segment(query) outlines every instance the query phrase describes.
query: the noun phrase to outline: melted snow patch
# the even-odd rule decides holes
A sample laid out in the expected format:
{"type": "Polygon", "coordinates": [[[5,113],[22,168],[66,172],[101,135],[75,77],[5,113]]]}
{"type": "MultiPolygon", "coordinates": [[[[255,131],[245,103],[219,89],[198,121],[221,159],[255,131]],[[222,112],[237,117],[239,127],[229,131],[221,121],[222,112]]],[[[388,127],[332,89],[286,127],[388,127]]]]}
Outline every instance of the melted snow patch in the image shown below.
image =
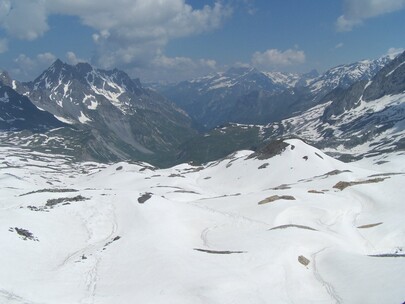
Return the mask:
{"type": "Polygon", "coordinates": [[[63,89],[64,93],[63,92],[63,97],[66,97],[68,93],[71,82],[70,80],[68,83],[63,85],[63,89]]]}
{"type": "Polygon", "coordinates": [[[112,77],[104,76],[92,70],[86,77],[91,88],[95,94],[104,96],[107,100],[111,102],[111,104],[118,108],[122,113],[126,114],[128,109],[129,105],[124,103],[119,99],[121,95],[126,92],[126,86],[123,87],[117,84],[112,77]],[[102,87],[96,86],[94,83],[94,79],[101,79],[102,83],[102,87]]]}
{"type": "Polygon", "coordinates": [[[387,77],[394,73],[398,68],[405,64],[405,61],[403,62],[395,68],[390,72],[388,74],[387,73],[385,77],[387,77]]]}
{"type": "Polygon", "coordinates": [[[88,118],[81,110],[80,115],[78,118],[79,121],[84,124],[90,122],[91,120],[92,119],[88,118]]]}
{"type": "Polygon", "coordinates": [[[83,103],[86,104],[88,109],[92,110],[96,110],[98,106],[99,105],[97,100],[96,99],[93,95],[85,95],[85,98],[83,99],[83,103]]]}
{"type": "Polygon", "coordinates": [[[60,116],[54,115],[55,118],[64,123],[70,124],[74,124],[75,123],[71,121],[60,116]]]}

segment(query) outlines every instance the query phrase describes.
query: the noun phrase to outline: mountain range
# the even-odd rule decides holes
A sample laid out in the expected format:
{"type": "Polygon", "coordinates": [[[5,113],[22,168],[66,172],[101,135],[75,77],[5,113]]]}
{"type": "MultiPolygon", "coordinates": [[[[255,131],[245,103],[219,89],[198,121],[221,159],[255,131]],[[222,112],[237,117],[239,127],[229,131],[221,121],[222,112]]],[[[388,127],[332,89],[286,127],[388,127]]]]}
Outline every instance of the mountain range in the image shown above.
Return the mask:
{"type": "Polygon", "coordinates": [[[391,60],[372,77],[363,79],[355,82],[350,86],[338,86],[321,98],[316,104],[306,110],[293,113],[290,117],[263,125],[230,123],[204,133],[183,144],[181,156],[183,160],[197,159],[203,162],[225,156],[234,150],[253,148],[260,146],[264,142],[279,138],[298,137],[343,159],[357,158],[372,154],[404,149],[405,89],[405,52],[391,60]],[[225,148],[215,149],[220,146],[225,148]]]}
{"type": "Polygon", "coordinates": [[[263,72],[253,68],[246,67],[229,69],[228,71],[189,81],[185,81],[178,84],[163,86],[159,88],[162,93],[186,111],[195,121],[206,129],[210,129],[229,122],[249,124],[265,124],[289,117],[296,112],[301,112],[319,103],[324,96],[335,88],[345,89],[357,82],[363,80],[368,80],[372,77],[383,67],[395,57],[392,55],[387,55],[374,60],[364,60],[354,63],[335,67],[320,75],[315,71],[303,74],[272,72],[263,72]]]}
{"type": "Polygon", "coordinates": [[[273,139],[298,136],[319,147],[341,155],[361,156],[366,153],[352,151],[356,146],[368,144],[370,150],[399,149],[403,148],[402,134],[404,78],[404,53],[395,57],[391,55],[332,68],[321,75],[314,71],[303,75],[277,72],[261,72],[254,68],[242,67],[232,68],[225,72],[175,84],[149,89],[137,79],[132,79],[123,71],[97,69],[86,63],[70,65],[58,60],[33,81],[21,83],[10,78],[6,72],[0,73],[0,98],[2,110],[0,124],[3,142],[16,143],[41,151],[62,152],[82,160],[113,161],[127,159],[147,161],[160,166],[167,166],[184,161],[207,161],[219,158],[240,149],[260,147],[265,142],[273,139]],[[384,136],[391,131],[392,137],[384,136]]]}

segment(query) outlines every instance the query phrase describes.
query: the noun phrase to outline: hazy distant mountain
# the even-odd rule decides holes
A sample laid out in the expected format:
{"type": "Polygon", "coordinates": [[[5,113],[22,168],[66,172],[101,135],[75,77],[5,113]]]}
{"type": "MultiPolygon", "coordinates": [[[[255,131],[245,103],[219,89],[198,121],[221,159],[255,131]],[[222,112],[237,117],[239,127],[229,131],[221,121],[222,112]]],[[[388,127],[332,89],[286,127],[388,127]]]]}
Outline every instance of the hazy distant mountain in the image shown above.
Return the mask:
{"type": "MultiPolygon", "coordinates": [[[[240,67],[242,68],[232,68],[225,72],[215,74],[189,81],[185,81],[175,85],[171,85],[160,88],[161,92],[180,107],[184,109],[196,122],[207,128],[211,128],[233,119],[233,111],[236,105],[244,100],[251,99],[252,95],[259,93],[263,95],[270,96],[281,94],[287,89],[293,89],[300,79],[298,74],[289,74],[276,72],[272,73],[265,73],[252,68],[240,67]]],[[[255,109],[257,113],[261,109],[255,109]]]]}
{"type": "Polygon", "coordinates": [[[305,111],[296,114],[289,118],[265,125],[227,124],[195,138],[184,144],[180,157],[185,160],[196,159],[202,162],[215,159],[240,149],[252,149],[271,139],[290,137],[300,137],[325,150],[337,154],[351,154],[345,157],[353,157],[378,154],[388,151],[405,149],[405,51],[386,65],[373,78],[358,81],[346,88],[337,87],[321,99],[319,103],[305,111]]]}
{"type": "Polygon", "coordinates": [[[162,86],[159,90],[183,109],[198,123],[208,129],[229,122],[255,124],[264,124],[287,118],[297,113],[308,109],[318,103],[324,95],[336,88],[346,88],[360,80],[367,80],[374,76],[379,70],[393,58],[392,56],[385,56],[375,60],[365,60],[354,63],[333,68],[321,75],[314,71],[303,75],[289,73],[271,72],[261,72],[253,68],[232,68],[225,72],[169,86],[162,86]]]}

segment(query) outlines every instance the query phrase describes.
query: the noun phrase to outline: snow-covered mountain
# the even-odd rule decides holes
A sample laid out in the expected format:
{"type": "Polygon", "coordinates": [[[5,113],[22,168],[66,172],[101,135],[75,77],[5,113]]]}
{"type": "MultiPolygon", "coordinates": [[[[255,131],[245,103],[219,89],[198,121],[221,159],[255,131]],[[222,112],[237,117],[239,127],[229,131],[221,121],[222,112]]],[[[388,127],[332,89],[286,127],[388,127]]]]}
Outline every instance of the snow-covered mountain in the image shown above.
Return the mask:
{"type": "Polygon", "coordinates": [[[373,60],[362,60],[358,62],[338,66],[330,69],[320,76],[308,81],[307,85],[312,94],[317,95],[321,97],[327,93],[338,87],[345,89],[349,87],[356,82],[363,80],[370,80],[375,74],[396,57],[397,54],[390,54],[373,60]]]}
{"type": "Polygon", "coordinates": [[[294,87],[300,78],[299,74],[276,72],[262,72],[254,68],[248,67],[233,67],[224,72],[222,72],[189,81],[183,82],[180,84],[185,86],[196,87],[201,94],[204,94],[210,91],[226,88],[231,88],[238,89],[242,91],[247,91],[261,89],[267,90],[274,93],[282,91],[288,88],[294,87]]]}
{"type": "Polygon", "coordinates": [[[273,123],[261,125],[231,123],[212,130],[183,144],[183,149],[180,156],[183,161],[196,160],[203,162],[219,158],[239,149],[257,147],[271,139],[291,137],[299,137],[318,147],[347,159],[382,153],[389,151],[403,150],[405,146],[405,53],[403,53],[392,60],[373,77],[369,80],[361,80],[346,89],[338,87],[322,98],[319,103],[308,109],[290,117],[273,123]]]}
{"type": "Polygon", "coordinates": [[[285,135],[292,135],[301,136],[313,142],[318,142],[321,147],[342,152],[347,148],[353,155],[361,155],[403,149],[405,145],[405,51],[386,65],[371,80],[363,80],[358,82],[346,89],[337,88],[324,97],[322,104],[307,111],[298,116],[287,119],[278,124],[274,124],[276,133],[281,132],[285,135]]]}
{"type": "Polygon", "coordinates": [[[223,73],[215,74],[189,81],[182,82],[176,85],[164,86],[160,88],[161,92],[183,109],[197,122],[209,129],[228,122],[255,124],[265,124],[287,118],[298,112],[304,111],[315,105],[327,94],[336,88],[346,89],[357,81],[370,79],[383,67],[393,59],[394,55],[387,55],[374,60],[364,60],[354,63],[335,67],[320,75],[315,71],[305,74],[299,74],[272,72],[261,72],[253,68],[233,68],[223,73]]]}
{"type": "Polygon", "coordinates": [[[178,109],[155,91],[143,88],[139,80],[133,80],[125,73],[116,69],[109,71],[97,69],[86,63],[80,63],[74,66],[66,64],[58,59],[34,81],[22,84],[18,87],[21,93],[25,94],[36,106],[51,113],[62,122],[73,125],[82,130],[91,131],[91,136],[99,141],[99,145],[111,155],[113,159],[122,159],[135,158],[152,160],[160,157],[162,153],[167,153],[166,157],[170,158],[180,143],[194,134],[189,117],[183,111],[178,109]]]}
{"type": "Polygon", "coordinates": [[[0,253],[0,303],[92,303],[96,304],[159,303],[339,303],[358,304],[402,303],[405,299],[405,245],[404,204],[405,160],[403,154],[388,154],[381,158],[370,158],[358,163],[344,164],[297,139],[274,143],[256,152],[240,151],[225,159],[198,167],[186,164],[163,170],[159,170],[145,163],[103,165],[96,163],[75,163],[70,157],[32,152],[14,146],[0,147],[0,197],[0,235],[2,242],[0,253]]]}

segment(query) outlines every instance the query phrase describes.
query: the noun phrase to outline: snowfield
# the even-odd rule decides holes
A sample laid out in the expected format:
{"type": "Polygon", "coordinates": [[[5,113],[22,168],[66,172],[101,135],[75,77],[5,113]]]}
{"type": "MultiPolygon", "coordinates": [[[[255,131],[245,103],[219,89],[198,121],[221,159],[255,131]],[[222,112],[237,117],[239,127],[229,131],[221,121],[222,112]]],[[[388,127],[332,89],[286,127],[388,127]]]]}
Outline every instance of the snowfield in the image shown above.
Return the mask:
{"type": "Polygon", "coordinates": [[[345,164],[298,140],[286,140],[284,149],[273,148],[274,156],[241,150],[225,159],[198,167],[186,164],[167,169],[157,169],[145,163],[120,163],[109,165],[94,163],[76,163],[62,155],[47,155],[13,147],[0,147],[0,303],[36,304],[75,303],[177,303],[375,303],[402,304],[405,300],[405,187],[405,151],[345,164]]]}

